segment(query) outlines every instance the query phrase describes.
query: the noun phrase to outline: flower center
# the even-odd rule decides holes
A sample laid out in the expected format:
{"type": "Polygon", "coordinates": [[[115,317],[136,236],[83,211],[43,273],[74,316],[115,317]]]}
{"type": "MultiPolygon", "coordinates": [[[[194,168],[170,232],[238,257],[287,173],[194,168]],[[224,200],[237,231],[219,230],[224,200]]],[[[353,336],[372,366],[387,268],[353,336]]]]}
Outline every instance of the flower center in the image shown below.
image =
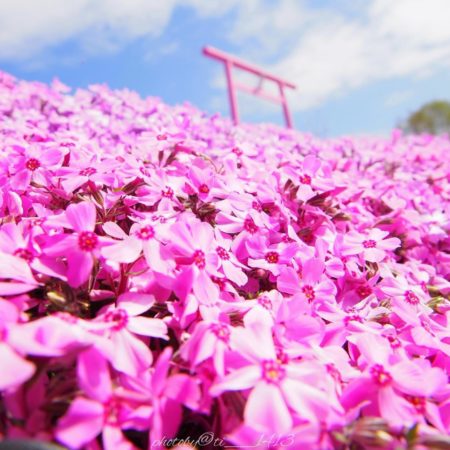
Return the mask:
{"type": "Polygon", "coordinates": [[[206,194],[209,193],[210,189],[209,188],[206,184],[201,184],[203,185],[200,185],[198,189],[200,193],[206,194]]]}
{"type": "Polygon", "coordinates": [[[148,240],[154,237],[155,235],[154,229],[152,226],[148,225],[141,227],[136,233],[139,239],[144,240],[148,240]]]}
{"type": "Polygon", "coordinates": [[[272,360],[266,360],[262,362],[262,376],[264,380],[270,383],[277,383],[281,381],[285,376],[286,372],[284,368],[278,361],[272,360]]]}
{"type": "Polygon", "coordinates": [[[198,267],[202,269],[204,268],[206,264],[205,255],[203,251],[201,250],[196,250],[193,255],[193,261],[197,266],[198,267]]]}
{"type": "Polygon", "coordinates": [[[122,309],[115,309],[117,310],[110,311],[106,313],[105,317],[105,321],[114,323],[114,325],[112,329],[115,331],[119,331],[124,328],[125,328],[128,322],[128,315],[126,311],[122,309]]]}
{"type": "Polygon", "coordinates": [[[174,194],[174,192],[172,188],[168,187],[164,190],[162,192],[162,196],[167,198],[172,199],[174,194]]]}
{"type": "Polygon", "coordinates": [[[5,328],[0,328],[0,342],[5,341],[7,338],[8,334],[8,330],[5,328]]]}
{"type": "Polygon", "coordinates": [[[228,342],[230,336],[230,332],[227,326],[223,324],[212,324],[211,327],[212,332],[220,339],[223,341],[228,342]]]}
{"type": "Polygon", "coordinates": [[[416,396],[405,395],[405,399],[409,401],[415,408],[419,413],[424,414],[426,413],[426,402],[425,398],[416,396]]]}
{"type": "Polygon", "coordinates": [[[257,232],[258,230],[258,228],[254,222],[252,218],[246,218],[244,222],[244,229],[250,233],[253,234],[257,232]]]}
{"type": "Polygon", "coordinates": [[[362,285],[358,287],[357,290],[358,295],[362,298],[366,298],[368,296],[372,293],[372,290],[370,286],[364,285],[362,285]]]}
{"type": "Polygon", "coordinates": [[[29,158],[31,159],[28,159],[25,165],[28,170],[33,171],[37,170],[41,165],[39,161],[40,160],[38,160],[34,158],[29,158]]]}
{"type": "Polygon", "coordinates": [[[22,248],[18,248],[14,253],[14,255],[28,262],[29,263],[33,260],[33,256],[32,254],[29,250],[22,248]]]}
{"type": "Polygon", "coordinates": [[[405,292],[404,297],[407,303],[411,304],[412,305],[416,305],[419,303],[419,299],[415,293],[409,290],[405,292]]]}
{"type": "Polygon", "coordinates": [[[310,176],[306,174],[305,174],[301,176],[300,177],[299,179],[301,183],[306,185],[310,185],[312,180],[310,176]]]}
{"type": "Polygon", "coordinates": [[[262,208],[261,204],[257,201],[253,201],[252,204],[252,208],[259,212],[262,212],[262,208]]]}
{"type": "Polygon", "coordinates": [[[162,141],[167,140],[167,135],[163,134],[158,134],[156,137],[156,138],[158,141],[162,141]]]}
{"type": "Polygon", "coordinates": [[[226,287],[226,280],[222,278],[214,276],[211,276],[211,280],[219,287],[220,291],[224,291],[226,287]]]}
{"type": "Polygon", "coordinates": [[[280,364],[288,364],[289,362],[289,358],[287,354],[280,348],[277,348],[276,351],[276,361],[280,364]]]}
{"type": "Polygon", "coordinates": [[[278,263],[279,259],[279,255],[278,253],[274,251],[269,251],[271,252],[266,253],[265,258],[268,263],[274,264],[278,263]]]}
{"type": "Polygon", "coordinates": [[[344,319],[344,324],[347,325],[351,322],[353,321],[361,323],[363,322],[362,318],[356,313],[349,313],[344,319]]]}
{"type": "Polygon", "coordinates": [[[104,412],[104,421],[108,424],[113,426],[117,426],[119,423],[120,404],[116,399],[112,398],[106,402],[104,412]]]}
{"type": "Polygon", "coordinates": [[[309,302],[312,302],[315,298],[315,294],[314,289],[313,287],[309,285],[306,285],[302,287],[302,291],[309,302]]]}
{"type": "Polygon", "coordinates": [[[80,171],[79,174],[82,176],[86,176],[88,177],[96,173],[98,171],[95,168],[89,167],[80,171]]]}
{"type": "Polygon", "coordinates": [[[392,348],[397,348],[401,347],[401,343],[399,339],[395,336],[390,335],[388,336],[387,337],[388,341],[389,341],[392,348]]]}
{"type": "Polygon", "coordinates": [[[89,231],[84,231],[79,234],[78,242],[80,250],[87,251],[92,251],[97,247],[98,243],[98,239],[97,235],[93,232],[89,231]]]}
{"type": "Polygon", "coordinates": [[[392,378],[390,374],[384,370],[383,366],[379,364],[376,364],[370,368],[370,373],[374,381],[381,386],[384,386],[388,384],[392,381],[392,378]]]}
{"type": "Polygon", "coordinates": [[[366,248],[375,248],[376,246],[376,241],[372,240],[366,240],[362,243],[365,249],[366,248]]]}
{"type": "Polygon", "coordinates": [[[219,257],[224,260],[229,260],[230,257],[228,251],[222,247],[220,246],[219,245],[216,249],[216,251],[219,257]]]}

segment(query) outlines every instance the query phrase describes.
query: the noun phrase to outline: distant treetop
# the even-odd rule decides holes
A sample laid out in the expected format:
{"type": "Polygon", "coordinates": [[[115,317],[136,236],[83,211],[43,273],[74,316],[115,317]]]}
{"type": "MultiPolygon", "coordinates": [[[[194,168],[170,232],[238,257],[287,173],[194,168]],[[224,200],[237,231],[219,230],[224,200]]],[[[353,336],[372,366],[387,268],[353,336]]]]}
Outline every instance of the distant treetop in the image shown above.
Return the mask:
{"type": "Polygon", "coordinates": [[[427,133],[434,134],[450,133],[450,102],[442,100],[435,100],[427,103],[409,116],[401,126],[401,127],[406,133],[413,134],[427,133]]]}

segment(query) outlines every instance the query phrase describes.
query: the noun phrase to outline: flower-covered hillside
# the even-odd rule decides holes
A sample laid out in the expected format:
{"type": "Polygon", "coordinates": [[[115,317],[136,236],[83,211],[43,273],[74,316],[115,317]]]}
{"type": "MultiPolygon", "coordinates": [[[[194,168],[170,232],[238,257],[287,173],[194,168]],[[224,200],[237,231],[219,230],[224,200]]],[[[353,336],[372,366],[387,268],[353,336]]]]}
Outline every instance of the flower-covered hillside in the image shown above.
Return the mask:
{"type": "Polygon", "coordinates": [[[450,235],[450,140],[443,137],[404,137],[395,131],[390,139],[322,139],[269,125],[233,127],[228,120],[208,116],[188,105],[169,107],[156,98],[144,99],[129,91],[113,91],[102,85],[70,93],[59,81],[50,86],[17,80],[6,74],[0,75],[0,437],[25,437],[57,442],[69,448],[104,449],[164,448],[184,440],[203,448],[237,447],[311,449],[354,448],[392,448],[416,444],[428,448],[449,445],[446,436],[450,431],[450,235]]]}

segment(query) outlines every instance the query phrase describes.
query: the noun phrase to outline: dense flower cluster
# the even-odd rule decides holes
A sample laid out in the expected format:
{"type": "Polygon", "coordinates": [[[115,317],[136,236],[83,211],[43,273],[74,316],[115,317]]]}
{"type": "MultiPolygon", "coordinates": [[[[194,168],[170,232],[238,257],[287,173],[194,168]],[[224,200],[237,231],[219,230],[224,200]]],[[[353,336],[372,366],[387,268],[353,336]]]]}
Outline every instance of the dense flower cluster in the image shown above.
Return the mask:
{"type": "Polygon", "coordinates": [[[444,447],[450,428],[450,159],[450,140],[443,137],[404,137],[396,130],[389,139],[322,139],[269,125],[233,127],[228,120],[207,116],[189,105],[170,107],[155,98],[142,99],[130,91],[112,91],[102,85],[68,94],[68,88],[55,80],[52,86],[21,81],[2,73],[0,83],[0,437],[26,437],[57,442],[71,449],[106,449],[165,448],[168,443],[184,442],[184,449],[197,439],[198,448],[240,447],[310,449],[355,448],[444,447]]]}

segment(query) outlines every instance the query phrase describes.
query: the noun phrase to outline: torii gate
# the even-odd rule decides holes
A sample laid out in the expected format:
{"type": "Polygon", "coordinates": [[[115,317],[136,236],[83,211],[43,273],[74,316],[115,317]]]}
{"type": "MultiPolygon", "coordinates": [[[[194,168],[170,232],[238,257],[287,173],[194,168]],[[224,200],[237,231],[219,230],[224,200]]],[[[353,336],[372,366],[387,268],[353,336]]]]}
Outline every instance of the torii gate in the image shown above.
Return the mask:
{"type": "Polygon", "coordinates": [[[287,128],[292,128],[292,120],[284,90],[286,88],[296,89],[295,85],[269,73],[232,55],[226,53],[212,47],[207,46],[203,48],[203,54],[214,59],[216,59],[224,63],[227,82],[228,92],[232,119],[235,124],[239,124],[239,118],[236,94],[236,89],[252,94],[256,96],[282,105],[284,115],[287,128]],[[260,78],[259,84],[255,89],[233,80],[232,71],[233,67],[252,73],[260,78]],[[261,92],[261,86],[264,79],[270,80],[278,85],[280,96],[275,96],[267,93],[261,92]]]}

